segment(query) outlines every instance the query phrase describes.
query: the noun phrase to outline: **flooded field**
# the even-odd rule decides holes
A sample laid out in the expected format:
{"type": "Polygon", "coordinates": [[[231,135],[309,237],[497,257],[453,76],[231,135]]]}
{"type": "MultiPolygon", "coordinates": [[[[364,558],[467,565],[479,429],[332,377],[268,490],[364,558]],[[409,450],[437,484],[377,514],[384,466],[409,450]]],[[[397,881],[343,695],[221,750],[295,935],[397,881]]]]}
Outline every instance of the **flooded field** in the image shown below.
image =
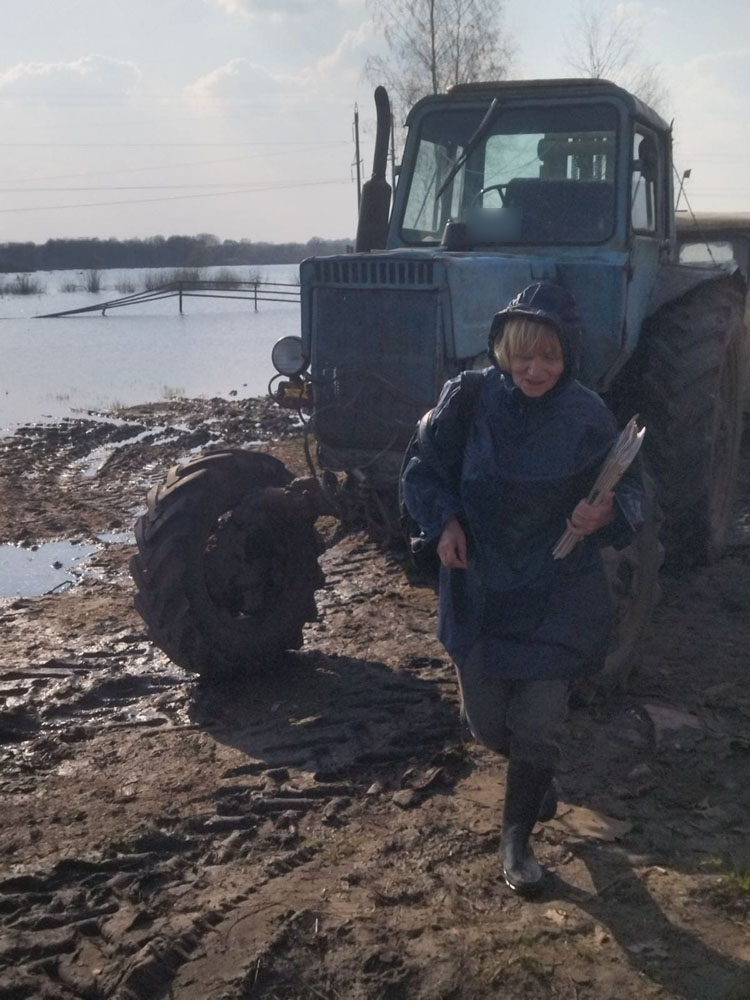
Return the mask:
{"type": "MultiPolygon", "coordinates": [[[[40,272],[29,277],[42,291],[35,295],[0,295],[0,433],[18,425],[45,419],[58,419],[76,413],[169,398],[225,396],[236,393],[239,398],[263,395],[273,371],[270,361],[272,344],[280,337],[299,331],[299,306],[289,303],[261,302],[256,313],[250,300],[187,298],[180,316],[176,299],[153,301],[102,315],[94,313],[55,319],[36,319],[41,314],[78,308],[117,298],[132,286],[137,292],[158,272],[146,270],[101,271],[101,291],[95,294],[85,292],[85,273],[72,271],[40,272]]],[[[220,268],[223,274],[230,270],[241,281],[256,275],[263,281],[296,282],[299,268],[290,264],[259,267],[220,268]]],[[[201,276],[209,279],[217,268],[202,269],[201,276]]]]}

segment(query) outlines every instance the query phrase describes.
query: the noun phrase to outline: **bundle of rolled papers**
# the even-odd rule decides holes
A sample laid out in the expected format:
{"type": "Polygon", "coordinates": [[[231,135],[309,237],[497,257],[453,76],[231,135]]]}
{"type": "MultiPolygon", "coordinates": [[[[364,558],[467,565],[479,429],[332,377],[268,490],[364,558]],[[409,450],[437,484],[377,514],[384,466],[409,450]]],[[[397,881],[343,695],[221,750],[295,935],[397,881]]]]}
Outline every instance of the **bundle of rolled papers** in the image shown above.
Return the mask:
{"type": "MultiPolygon", "coordinates": [[[[587,502],[593,506],[598,505],[604,496],[615,487],[634,459],[640,448],[645,434],[645,428],[638,429],[637,423],[638,415],[635,415],[628,423],[618,437],[604,462],[594,485],[587,498],[587,502]]],[[[562,559],[570,553],[582,536],[567,528],[554,547],[552,556],[556,559],[562,559]]]]}

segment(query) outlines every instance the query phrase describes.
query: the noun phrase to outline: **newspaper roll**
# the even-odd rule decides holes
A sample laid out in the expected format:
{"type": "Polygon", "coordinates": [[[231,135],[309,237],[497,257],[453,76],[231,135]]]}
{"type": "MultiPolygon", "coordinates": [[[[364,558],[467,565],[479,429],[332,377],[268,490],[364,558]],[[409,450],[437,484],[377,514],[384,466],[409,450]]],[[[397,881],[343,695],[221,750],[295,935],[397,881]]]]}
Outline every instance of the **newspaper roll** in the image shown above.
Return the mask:
{"type": "MultiPolygon", "coordinates": [[[[638,416],[636,413],[629,421],[616,440],[604,462],[595,483],[586,499],[591,506],[598,506],[606,494],[612,490],[629,467],[640,449],[645,433],[645,427],[639,429],[637,423],[638,416]]],[[[563,559],[571,552],[582,536],[567,528],[553,548],[553,559],[563,559]]]]}

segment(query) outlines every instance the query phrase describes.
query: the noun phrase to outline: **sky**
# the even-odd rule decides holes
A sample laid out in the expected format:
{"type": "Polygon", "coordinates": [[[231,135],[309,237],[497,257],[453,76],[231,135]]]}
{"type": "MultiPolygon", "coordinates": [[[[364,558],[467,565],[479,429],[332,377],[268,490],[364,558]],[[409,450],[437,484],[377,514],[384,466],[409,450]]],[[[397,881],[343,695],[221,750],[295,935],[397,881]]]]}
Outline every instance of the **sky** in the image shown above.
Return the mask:
{"type": "MultiPolygon", "coordinates": [[[[158,235],[211,233],[220,238],[278,242],[354,236],[357,198],[353,118],[358,106],[364,179],[370,174],[374,130],[373,87],[362,74],[367,56],[383,54],[383,41],[373,24],[367,0],[128,0],[0,0],[0,242],[72,237],[141,238],[158,235]]],[[[644,60],[658,63],[669,95],[663,114],[674,121],[676,167],[691,172],[684,189],[695,211],[750,211],[750,5],[744,0],[659,0],[649,4],[600,0],[604,10],[638,24],[644,60]]],[[[563,0],[505,0],[503,25],[516,50],[511,78],[573,76],[568,60],[578,4],[563,0]]]]}

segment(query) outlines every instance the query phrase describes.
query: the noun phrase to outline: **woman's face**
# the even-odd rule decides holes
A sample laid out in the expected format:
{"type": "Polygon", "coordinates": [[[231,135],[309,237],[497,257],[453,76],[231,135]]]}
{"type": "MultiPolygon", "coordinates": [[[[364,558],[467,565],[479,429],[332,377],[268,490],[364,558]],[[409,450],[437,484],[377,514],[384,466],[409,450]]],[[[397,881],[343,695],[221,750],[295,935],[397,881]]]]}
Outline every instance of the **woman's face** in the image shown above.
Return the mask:
{"type": "Polygon", "coordinates": [[[556,334],[550,334],[539,342],[535,349],[515,355],[511,358],[510,373],[514,383],[528,397],[539,398],[549,391],[556,385],[564,370],[564,363],[561,346],[556,334]]]}

